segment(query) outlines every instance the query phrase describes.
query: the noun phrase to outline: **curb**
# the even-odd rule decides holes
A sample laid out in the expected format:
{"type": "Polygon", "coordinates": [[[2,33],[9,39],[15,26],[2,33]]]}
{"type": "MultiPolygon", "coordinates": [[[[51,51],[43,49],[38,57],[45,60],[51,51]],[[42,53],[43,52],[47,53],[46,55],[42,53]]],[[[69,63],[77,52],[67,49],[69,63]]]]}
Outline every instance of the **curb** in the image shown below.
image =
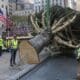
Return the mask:
{"type": "Polygon", "coordinates": [[[49,56],[48,54],[39,64],[35,64],[30,66],[29,68],[23,69],[23,70],[18,72],[18,73],[13,76],[12,76],[9,78],[5,80],[19,80],[23,75],[27,74],[35,68],[40,64],[46,60],[49,56]]]}
{"type": "Polygon", "coordinates": [[[22,76],[27,73],[28,73],[36,66],[38,65],[35,65],[30,68],[28,70],[27,68],[22,70],[23,71],[20,71],[16,74],[13,76],[12,76],[8,79],[5,80],[17,80],[22,76]]]}

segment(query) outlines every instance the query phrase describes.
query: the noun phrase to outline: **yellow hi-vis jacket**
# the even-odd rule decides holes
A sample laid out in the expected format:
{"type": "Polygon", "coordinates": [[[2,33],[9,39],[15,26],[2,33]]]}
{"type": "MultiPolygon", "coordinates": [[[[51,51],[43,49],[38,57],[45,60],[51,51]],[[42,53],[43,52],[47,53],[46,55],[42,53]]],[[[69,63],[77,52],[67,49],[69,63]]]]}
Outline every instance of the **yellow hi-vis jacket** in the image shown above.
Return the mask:
{"type": "Polygon", "coordinates": [[[7,39],[9,40],[6,40],[6,46],[7,48],[11,47],[11,40],[7,39]]]}
{"type": "Polygon", "coordinates": [[[18,47],[18,40],[12,39],[11,44],[12,44],[12,48],[15,49],[19,48],[18,47]]]}
{"type": "Polygon", "coordinates": [[[4,39],[0,38],[0,46],[3,47],[3,40],[4,39]]]}

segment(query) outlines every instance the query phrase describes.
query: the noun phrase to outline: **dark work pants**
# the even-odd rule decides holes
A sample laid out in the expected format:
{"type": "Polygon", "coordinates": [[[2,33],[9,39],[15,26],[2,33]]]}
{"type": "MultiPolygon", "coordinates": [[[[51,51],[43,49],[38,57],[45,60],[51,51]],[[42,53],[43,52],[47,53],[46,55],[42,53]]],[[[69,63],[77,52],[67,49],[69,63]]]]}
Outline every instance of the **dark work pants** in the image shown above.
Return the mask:
{"type": "Polygon", "coordinates": [[[2,54],[2,46],[0,46],[0,57],[2,54]]]}
{"type": "Polygon", "coordinates": [[[17,49],[11,49],[11,56],[10,63],[11,65],[15,64],[16,55],[17,51],[17,49]]]}

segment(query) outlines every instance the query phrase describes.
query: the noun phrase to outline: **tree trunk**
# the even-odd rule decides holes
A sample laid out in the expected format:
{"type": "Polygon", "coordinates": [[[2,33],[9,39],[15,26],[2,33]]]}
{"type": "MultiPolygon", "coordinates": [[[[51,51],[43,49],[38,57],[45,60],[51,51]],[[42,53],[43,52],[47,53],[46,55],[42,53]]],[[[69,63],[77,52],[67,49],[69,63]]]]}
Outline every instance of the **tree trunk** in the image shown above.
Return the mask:
{"type": "Polygon", "coordinates": [[[50,35],[46,32],[44,31],[43,33],[39,34],[33,38],[28,41],[26,40],[21,41],[20,46],[19,45],[21,59],[23,62],[23,63],[27,63],[26,62],[30,64],[35,64],[40,62],[39,56],[39,52],[40,54],[41,50],[43,50],[43,48],[49,44],[50,39],[50,35]]]}
{"type": "Polygon", "coordinates": [[[50,35],[46,32],[44,32],[34,37],[33,39],[29,40],[30,44],[35,48],[38,54],[40,53],[40,51],[45,47],[43,46],[47,46],[48,45],[50,40],[50,35]]]}

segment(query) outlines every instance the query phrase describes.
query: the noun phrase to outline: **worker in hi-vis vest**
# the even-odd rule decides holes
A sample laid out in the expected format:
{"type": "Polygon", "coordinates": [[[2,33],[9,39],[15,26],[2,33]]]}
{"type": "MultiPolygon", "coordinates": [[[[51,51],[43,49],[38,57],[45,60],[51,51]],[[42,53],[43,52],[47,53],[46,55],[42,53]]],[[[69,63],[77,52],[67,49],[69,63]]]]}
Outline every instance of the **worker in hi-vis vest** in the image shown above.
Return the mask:
{"type": "Polygon", "coordinates": [[[2,50],[5,46],[6,42],[6,36],[1,35],[0,40],[0,57],[2,54],[2,50]]]}
{"type": "Polygon", "coordinates": [[[8,52],[11,52],[11,40],[10,39],[6,39],[6,47],[8,52]]]}
{"type": "Polygon", "coordinates": [[[10,62],[10,66],[12,66],[16,65],[15,58],[16,60],[16,55],[18,47],[18,42],[16,34],[11,41],[11,55],[10,62]]]}
{"type": "Polygon", "coordinates": [[[77,50],[77,60],[79,60],[80,58],[80,46],[77,50]]]}
{"type": "Polygon", "coordinates": [[[1,57],[2,53],[3,41],[2,36],[0,39],[0,55],[1,57]]]}

